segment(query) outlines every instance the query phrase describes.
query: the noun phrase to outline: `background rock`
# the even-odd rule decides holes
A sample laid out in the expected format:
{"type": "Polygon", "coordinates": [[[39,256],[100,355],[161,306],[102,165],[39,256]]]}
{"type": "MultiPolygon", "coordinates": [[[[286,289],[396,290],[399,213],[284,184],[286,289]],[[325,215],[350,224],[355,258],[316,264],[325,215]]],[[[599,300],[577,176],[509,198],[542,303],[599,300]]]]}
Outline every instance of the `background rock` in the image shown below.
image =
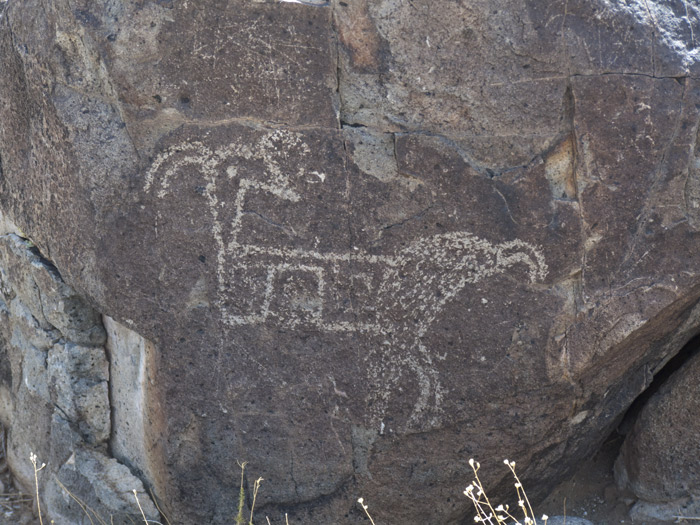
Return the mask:
{"type": "Polygon", "coordinates": [[[635,516],[650,519],[669,520],[678,515],[695,515],[700,507],[700,494],[697,464],[700,453],[697,441],[700,406],[699,378],[700,374],[700,355],[695,355],[679,370],[668,379],[645,405],[622,446],[615,470],[618,484],[623,487],[630,488],[641,501],[635,505],[633,512],[635,516]]]}
{"type": "MultiPolygon", "coordinates": [[[[39,474],[41,493],[51,518],[62,523],[90,523],[96,515],[88,516],[68,491],[99,516],[115,523],[132,523],[131,518],[140,519],[131,490],[137,490],[147,515],[154,519],[158,514],[143,485],[128,469],[107,455],[111,431],[109,383],[109,364],[103,345],[106,335],[98,313],[63,282],[55,267],[42,258],[30,242],[14,233],[4,233],[0,238],[0,316],[0,358],[3,366],[0,381],[0,420],[8,429],[7,458],[16,478],[28,489],[34,486],[34,473],[29,454],[37,454],[39,466],[46,464],[39,474]]],[[[12,224],[5,220],[8,230],[12,224]]]]}
{"type": "Polygon", "coordinates": [[[588,520],[580,518],[568,516],[555,516],[548,519],[546,523],[549,525],[592,525],[592,523],[588,520]]]}
{"type": "MultiPolygon", "coordinates": [[[[469,502],[458,497],[470,472],[465,459],[478,455],[486,472],[497,472],[503,455],[517,460],[542,495],[603,441],[666,361],[698,332],[700,181],[696,156],[700,99],[695,35],[700,33],[698,8],[685,2],[538,1],[433,3],[422,0],[299,4],[244,0],[140,3],[25,0],[8,4],[0,24],[0,205],[84,302],[133,333],[133,343],[112,351],[114,363],[140,362],[123,368],[139,381],[130,394],[116,381],[110,388],[126,396],[114,405],[117,422],[144,400],[136,429],[115,431],[116,451],[162,499],[167,514],[189,522],[224,523],[236,512],[237,460],[249,460],[249,472],[267,479],[258,501],[260,512],[279,522],[285,512],[304,522],[351,523],[361,518],[356,497],[374,495],[375,518],[385,522],[460,523],[469,511],[469,502]]],[[[104,344],[72,309],[50,300],[36,322],[47,335],[27,336],[18,347],[27,357],[27,374],[41,376],[40,355],[30,349],[29,337],[52,341],[53,327],[80,348],[104,344]]],[[[50,406],[33,416],[37,433],[63,433],[50,406]]],[[[92,413],[92,406],[63,402],[76,413],[92,413]]],[[[18,279],[16,286],[39,304],[31,286],[18,279]]],[[[37,380],[34,397],[54,395],[37,380]]],[[[85,418],[89,430],[104,427],[98,418],[85,418]]],[[[492,485],[509,484],[493,473],[492,485]]]]}

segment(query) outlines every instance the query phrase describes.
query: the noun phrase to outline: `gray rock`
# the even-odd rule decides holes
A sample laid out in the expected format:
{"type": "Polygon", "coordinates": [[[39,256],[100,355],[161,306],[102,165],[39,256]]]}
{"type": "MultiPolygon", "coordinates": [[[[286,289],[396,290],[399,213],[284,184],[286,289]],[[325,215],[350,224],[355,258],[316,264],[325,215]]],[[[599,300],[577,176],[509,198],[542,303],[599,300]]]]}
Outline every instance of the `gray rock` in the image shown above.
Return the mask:
{"type": "MultiPolygon", "coordinates": [[[[539,525],[547,524],[545,525],[595,525],[588,520],[581,518],[569,516],[554,516],[549,518],[545,521],[538,518],[536,523],[539,525]]],[[[516,525],[514,523],[510,525],[516,525]]]]}
{"type": "MultiPolygon", "coordinates": [[[[0,261],[3,271],[0,275],[0,290],[13,290],[13,294],[19,295],[24,304],[43,331],[57,330],[67,338],[78,344],[93,345],[102,345],[105,340],[105,334],[101,325],[99,313],[65,284],[55,267],[38,253],[32,243],[14,234],[10,233],[0,237],[0,261]]],[[[6,301],[13,299],[3,292],[6,301]]]]}
{"type": "Polygon", "coordinates": [[[12,329],[10,342],[17,345],[29,345],[33,347],[44,354],[55,344],[61,339],[61,333],[54,328],[50,327],[44,328],[38,319],[32,314],[32,310],[25,305],[20,298],[15,298],[9,304],[9,316],[12,320],[12,329]]]}
{"type": "MultiPolygon", "coordinates": [[[[70,454],[54,475],[47,480],[43,488],[43,499],[53,519],[58,523],[69,523],[79,525],[85,525],[99,521],[96,516],[105,522],[126,525],[143,521],[134,494],[135,490],[139,502],[149,520],[158,520],[159,514],[139,479],[132,475],[126,466],[98,451],[85,448],[79,444],[71,449],[70,454]],[[73,496],[79,497],[85,510],[76,502],[73,496]]],[[[56,416],[52,430],[65,438],[72,433],[67,422],[56,416]]],[[[81,438],[72,435],[73,442],[79,443],[81,438]]]]}
{"type": "MultiPolygon", "coordinates": [[[[547,519],[546,525],[594,525],[591,521],[581,518],[569,516],[554,516],[547,519]]],[[[540,521],[538,519],[538,524],[540,521]]]]}
{"type": "Polygon", "coordinates": [[[15,232],[0,236],[0,372],[0,421],[8,430],[7,459],[16,477],[30,493],[34,491],[34,472],[29,456],[36,453],[39,463],[47,463],[39,474],[39,489],[50,517],[61,523],[91,523],[90,519],[65,489],[108,521],[113,517],[115,523],[131,523],[141,519],[131,490],[138,490],[139,500],[150,519],[156,519],[158,514],[140,479],[134,476],[125,465],[107,455],[111,429],[109,382],[110,369],[105,348],[96,344],[106,338],[99,314],[63,282],[55,268],[39,254],[30,242],[19,237],[17,228],[7,227],[15,232]]]}
{"type": "Polygon", "coordinates": [[[151,375],[154,371],[153,362],[155,351],[153,344],[143,338],[133,331],[105,315],[104,323],[108,336],[106,348],[110,363],[110,401],[112,432],[110,443],[111,452],[119,461],[129,466],[131,470],[145,475],[146,479],[153,479],[151,456],[146,448],[148,423],[146,419],[150,413],[143,409],[152,403],[153,379],[151,375]]]}
{"type": "Polygon", "coordinates": [[[633,513],[639,517],[662,519],[671,519],[675,516],[691,513],[695,516],[700,508],[700,474],[696,467],[700,449],[697,437],[700,431],[700,355],[695,355],[679,370],[674,373],[648,401],[637,418],[631,432],[627,435],[615,465],[616,478],[618,485],[632,490],[641,501],[634,506],[633,513]]]}
{"type": "Polygon", "coordinates": [[[697,518],[700,513],[700,501],[696,498],[681,498],[673,500],[667,500],[663,502],[653,502],[641,500],[636,502],[629,511],[630,518],[641,522],[662,523],[683,523],[685,518],[697,518]]]}
{"type": "Polygon", "coordinates": [[[46,380],[52,395],[52,401],[65,417],[76,425],[89,444],[105,443],[110,437],[110,405],[108,389],[109,366],[103,347],[83,347],[70,343],[56,345],[49,351],[47,361],[46,380]]]}

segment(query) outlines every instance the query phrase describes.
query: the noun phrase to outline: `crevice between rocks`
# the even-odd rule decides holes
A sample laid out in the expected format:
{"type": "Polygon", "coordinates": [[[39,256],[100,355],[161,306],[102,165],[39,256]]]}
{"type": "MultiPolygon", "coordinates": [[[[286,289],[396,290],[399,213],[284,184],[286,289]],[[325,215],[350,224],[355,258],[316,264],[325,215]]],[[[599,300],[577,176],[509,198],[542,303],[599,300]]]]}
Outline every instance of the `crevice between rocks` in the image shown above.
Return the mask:
{"type": "Polygon", "coordinates": [[[668,523],[664,520],[646,519],[639,522],[639,516],[634,516],[635,502],[642,502],[628,486],[617,479],[616,464],[620,459],[621,452],[643,410],[665,384],[691,360],[700,353],[700,326],[696,326],[690,333],[690,338],[675,354],[660,363],[657,371],[649,370],[650,364],[643,365],[645,374],[654,374],[647,386],[632,402],[624,414],[619,417],[619,422],[592,453],[588,454],[574,470],[570,478],[556,487],[538,507],[539,511],[552,515],[565,513],[569,515],[585,517],[595,523],[668,523]]]}
{"type": "Polygon", "coordinates": [[[700,353],[700,333],[692,337],[674,356],[670,358],[662,368],[655,373],[649,385],[632,403],[626,412],[616,432],[625,436],[630,431],[640,413],[648,402],[671,377],[674,373],[681,369],[686,363],[696,355],[700,353]]]}
{"type": "Polygon", "coordinates": [[[336,17],[335,9],[333,9],[331,23],[335,40],[336,66],[336,89],[335,91],[337,99],[336,117],[338,122],[338,129],[342,129],[344,127],[343,114],[343,104],[341,87],[342,77],[341,49],[339,32],[336,24],[335,15],[336,17]]]}

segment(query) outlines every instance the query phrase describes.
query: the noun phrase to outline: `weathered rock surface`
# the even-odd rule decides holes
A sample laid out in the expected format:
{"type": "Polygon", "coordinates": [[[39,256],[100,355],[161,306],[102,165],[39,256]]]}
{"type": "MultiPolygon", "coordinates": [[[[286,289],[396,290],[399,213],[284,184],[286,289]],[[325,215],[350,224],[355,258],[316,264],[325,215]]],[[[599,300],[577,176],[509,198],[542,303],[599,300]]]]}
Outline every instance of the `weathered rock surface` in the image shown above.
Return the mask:
{"type": "Polygon", "coordinates": [[[58,523],[90,523],[96,515],[87,516],[67,490],[101,518],[119,524],[140,518],[131,490],[137,490],[148,517],[155,518],[158,514],[140,479],[107,455],[111,431],[109,383],[109,364],[104,346],[105,332],[98,313],[63,282],[55,267],[42,258],[30,242],[6,230],[15,229],[4,218],[0,241],[0,412],[0,420],[9,431],[7,443],[8,460],[17,478],[28,488],[34,487],[34,473],[29,454],[35,453],[46,466],[39,474],[41,493],[51,518],[58,523]]]}
{"type": "Polygon", "coordinates": [[[154,479],[153,470],[158,468],[152,464],[155,458],[146,448],[146,433],[148,425],[143,422],[148,417],[155,417],[154,410],[146,410],[152,402],[150,395],[153,382],[151,376],[153,368],[152,363],[154,351],[153,344],[111,318],[104,316],[103,321],[107,336],[106,348],[110,367],[110,402],[112,433],[110,441],[110,450],[113,456],[144,479],[154,479]]]}
{"type": "MultiPolygon", "coordinates": [[[[225,523],[236,513],[236,459],[249,461],[249,472],[267,479],[258,500],[260,513],[280,522],[285,512],[303,522],[352,523],[361,518],[355,498],[365,496],[380,522],[459,523],[470,508],[459,496],[469,475],[468,456],[479,455],[485,472],[497,470],[503,455],[518,459],[543,493],[602,441],[654,374],[700,327],[694,308],[700,297],[700,180],[696,150],[700,101],[696,36],[700,33],[699,8],[683,1],[444,2],[383,0],[301,4],[243,0],[145,3],[26,0],[8,4],[0,26],[0,205],[81,296],[143,341],[115,357],[132,355],[143,366],[133,394],[116,410],[117,418],[143,410],[133,432],[124,427],[114,439],[118,456],[139,440],[127,462],[156,490],[168,515],[193,523],[225,523]]],[[[94,407],[62,400],[72,414],[90,413],[94,407]]],[[[101,429],[99,418],[83,418],[88,428],[101,429]]]]}
{"type": "Polygon", "coordinates": [[[700,476],[699,471],[700,445],[698,441],[700,417],[700,355],[695,355],[654,394],[641,411],[632,430],[626,438],[616,464],[616,476],[618,484],[633,491],[640,500],[633,509],[633,515],[647,519],[670,520],[679,515],[696,515],[700,505],[700,476]]]}

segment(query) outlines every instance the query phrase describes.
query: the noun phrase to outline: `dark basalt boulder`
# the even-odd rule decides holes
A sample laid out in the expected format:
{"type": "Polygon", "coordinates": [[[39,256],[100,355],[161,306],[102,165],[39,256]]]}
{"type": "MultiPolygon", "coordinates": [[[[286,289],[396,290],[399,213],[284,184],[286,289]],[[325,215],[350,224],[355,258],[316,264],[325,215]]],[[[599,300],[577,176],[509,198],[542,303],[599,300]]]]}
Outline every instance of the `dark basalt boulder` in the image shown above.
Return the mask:
{"type": "Polygon", "coordinates": [[[699,330],[700,181],[696,148],[700,106],[699,9],[681,0],[492,1],[364,0],[295,3],[258,0],[149,1],[9,0],[0,24],[0,207],[79,295],[123,329],[130,349],[108,342],[116,368],[136,379],[131,393],[122,379],[110,384],[118,425],[138,413],[137,431],[123,426],[109,449],[153,490],[167,515],[186,523],[228,523],[236,513],[239,459],[249,461],[248,472],[265,477],[255,512],[278,523],[288,516],[305,523],[356,523],[364,518],[355,500],[363,495],[378,522],[446,524],[464,521],[471,503],[460,495],[471,473],[466,460],[475,455],[494,477],[504,456],[517,460],[542,496],[602,442],[658,370],[699,330]]]}

